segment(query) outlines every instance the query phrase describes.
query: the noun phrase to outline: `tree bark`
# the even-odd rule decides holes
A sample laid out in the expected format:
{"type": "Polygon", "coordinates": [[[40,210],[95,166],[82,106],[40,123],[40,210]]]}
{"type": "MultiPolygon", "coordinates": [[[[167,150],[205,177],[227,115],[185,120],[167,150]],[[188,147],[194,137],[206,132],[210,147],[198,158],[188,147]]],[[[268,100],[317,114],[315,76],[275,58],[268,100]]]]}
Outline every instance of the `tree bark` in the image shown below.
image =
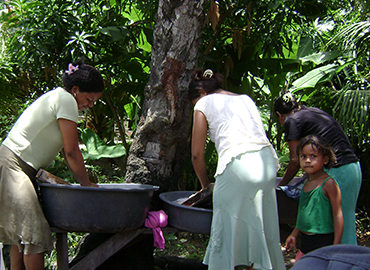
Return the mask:
{"type": "Polygon", "coordinates": [[[190,81],[190,75],[197,65],[199,47],[201,43],[201,34],[205,21],[204,6],[205,0],[193,1],[195,0],[174,1],[160,0],[157,14],[152,51],[151,74],[145,89],[145,98],[142,113],[134,140],[131,146],[127,164],[126,181],[160,186],[159,192],[177,189],[178,180],[182,177],[183,166],[188,156],[190,130],[189,125],[192,108],[191,103],[188,99],[187,92],[190,81]]]}

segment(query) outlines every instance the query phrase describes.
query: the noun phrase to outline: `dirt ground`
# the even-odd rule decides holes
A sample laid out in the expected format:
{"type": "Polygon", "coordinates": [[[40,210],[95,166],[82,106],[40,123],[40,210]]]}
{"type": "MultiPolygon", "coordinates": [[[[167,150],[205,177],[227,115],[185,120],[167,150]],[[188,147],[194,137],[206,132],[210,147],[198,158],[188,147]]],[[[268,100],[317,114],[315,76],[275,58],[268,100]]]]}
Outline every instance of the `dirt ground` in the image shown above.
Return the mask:
{"type": "MultiPolygon", "coordinates": [[[[199,269],[207,269],[200,266],[203,258],[208,241],[209,236],[207,235],[196,234],[185,232],[176,233],[165,235],[166,241],[166,248],[163,250],[159,249],[155,249],[155,253],[154,256],[158,258],[177,258],[182,264],[181,260],[186,259],[191,260],[198,264],[199,269]]],[[[287,270],[288,270],[294,266],[296,251],[286,251],[282,245],[282,250],[287,270]]],[[[358,237],[358,245],[370,247],[370,233],[366,233],[366,234],[358,237]]],[[[282,242],[284,242],[290,231],[290,227],[286,227],[282,230],[281,237],[282,242]]],[[[164,269],[169,270],[173,268],[165,268],[157,267],[158,270],[164,269]]]]}

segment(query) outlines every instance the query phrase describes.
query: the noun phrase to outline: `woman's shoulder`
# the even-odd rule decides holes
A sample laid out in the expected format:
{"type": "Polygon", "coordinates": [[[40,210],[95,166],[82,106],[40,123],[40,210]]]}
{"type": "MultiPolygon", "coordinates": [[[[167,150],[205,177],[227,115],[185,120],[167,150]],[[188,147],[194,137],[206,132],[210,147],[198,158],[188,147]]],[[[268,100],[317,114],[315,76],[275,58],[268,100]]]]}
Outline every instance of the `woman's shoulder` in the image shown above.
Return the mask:
{"type": "Polygon", "coordinates": [[[64,94],[68,94],[70,95],[72,94],[68,92],[68,91],[61,87],[56,87],[56,88],[50,91],[50,92],[53,91],[54,91],[54,93],[64,94]]]}
{"type": "Polygon", "coordinates": [[[57,87],[55,88],[50,90],[44,93],[42,96],[53,96],[60,95],[64,95],[68,96],[66,95],[73,96],[70,93],[63,88],[61,87],[57,87]]]}
{"type": "Polygon", "coordinates": [[[59,87],[56,88],[51,90],[47,92],[40,97],[40,101],[41,100],[48,102],[49,104],[53,104],[60,105],[66,103],[70,103],[73,101],[75,101],[75,99],[72,94],[71,94],[63,88],[59,87]]]}
{"type": "Polygon", "coordinates": [[[73,98],[72,94],[68,92],[68,91],[61,87],[58,87],[54,89],[49,91],[48,93],[51,95],[56,96],[62,96],[69,97],[73,98]]]}
{"type": "Polygon", "coordinates": [[[315,114],[320,110],[314,107],[300,106],[299,110],[298,110],[293,113],[288,115],[286,119],[286,122],[295,122],[299,123],[310,122],[312,118],[315,118],[315,114]]]}

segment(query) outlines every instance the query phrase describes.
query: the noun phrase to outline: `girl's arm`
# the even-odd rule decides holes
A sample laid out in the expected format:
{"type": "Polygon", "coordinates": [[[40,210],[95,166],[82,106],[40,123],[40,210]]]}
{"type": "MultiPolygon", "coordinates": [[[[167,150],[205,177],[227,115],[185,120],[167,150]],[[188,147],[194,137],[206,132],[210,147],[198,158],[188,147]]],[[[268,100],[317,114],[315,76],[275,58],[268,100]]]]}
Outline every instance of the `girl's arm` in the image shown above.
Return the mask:
{"type": "Polygon", "coordinates": [[[299,142],[299,140],[289,140],[289,151],[290,159],[286,170],[282,179],[279,184],[280,186],[286,185],[294,178],[298,171],[300,167],[299,163],[299,159],[296,153],[296,148],[299,142]]]}
{"type": "Polygon", "coordinates": [[[285,247],[289,252],[293,246],[294,250],[296,249],[296,242],[298,235],[299,237],[300,232],[301,231],[296,228],[292,231],[292,232],[287,238],[286,242],[285,247]]]}
{"type": "Polygon", "coordinates": [[[58,119],[59,127],[61,131],[63,142],[63,146],[62,153],[65,159],[67,165],[73,174],[76,180],[83,186],[98,186],[95,184],[90,182],[85,166],[84,162],[78,143],[77,123],[66,119],[58,119]]]}
{"type": "Polygon", "coordinates": [[[324,194],[329,198],[331,204],[334,224],[334,243],[332,244],[340,244],[341,242],[342,235],[343,231],[343,215],[341,205],[341,193],[339,188],[336,182],[332,179],[328,179],[325,183],[323,187],[324,194]]]}
{"type": "Polygon", "coordinates": [[[210,183],[207,172],[206,167],[204,156],[207,134],[208,127],[206,119],[203,113],[199,111],[194,111],[193,121],[192,142],[192,163],[195,171],[203,189],[205,189],[210,183]]]}

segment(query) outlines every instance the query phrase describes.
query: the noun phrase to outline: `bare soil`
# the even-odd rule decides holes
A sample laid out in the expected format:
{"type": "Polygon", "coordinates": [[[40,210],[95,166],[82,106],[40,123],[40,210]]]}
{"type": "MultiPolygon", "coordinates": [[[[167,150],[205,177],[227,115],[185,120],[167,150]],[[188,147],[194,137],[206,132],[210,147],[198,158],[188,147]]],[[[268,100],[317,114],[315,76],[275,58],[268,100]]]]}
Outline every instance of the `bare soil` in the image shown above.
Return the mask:
{"type": "MultiPolygon", "coordinates": [[[[156,268],[158,270],[166,269],[164,270],[181,269],[178,264],[184,265],[186,262],[192,264],[192,268],[186,268],[189,269],[208,269],[202,265],[202,262],[208,242],[209,236],[205,235],[186,232],[177,232],[179,233],[165,234],[166,242],[166,246],[164,250],[156,249],[154,253],[156,268]]],[[[282,250],[287,270],[288,270],[294,266],[296,251],[286,251],[282,244],[282,250]]],[[[370,247],[370,232],[368,232],[358,236],[358,245],[370,247]]],[[[281,240],[284,241],[289,234],[288,227],[284,227],[281,234],[281,240]]]]}

